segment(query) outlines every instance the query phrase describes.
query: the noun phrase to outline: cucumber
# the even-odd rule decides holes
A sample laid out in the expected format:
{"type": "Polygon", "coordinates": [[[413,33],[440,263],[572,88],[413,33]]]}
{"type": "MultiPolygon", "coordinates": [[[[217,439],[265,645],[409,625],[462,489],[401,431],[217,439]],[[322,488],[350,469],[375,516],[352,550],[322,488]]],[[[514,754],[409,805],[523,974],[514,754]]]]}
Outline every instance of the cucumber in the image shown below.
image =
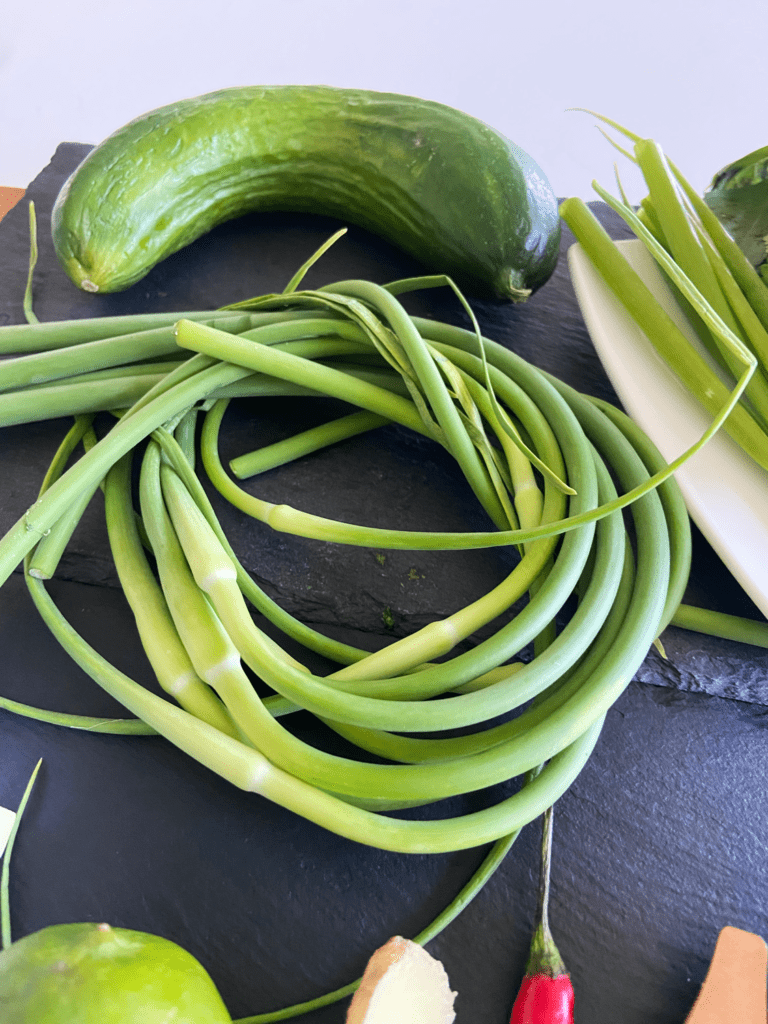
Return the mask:
{"type": "Polygon", "coordinates": [[[53,242],[61,264],[79,288],[98,293],[124,290],[140,280],[160,261],[223,222],[249,212],[277,210],[329,215],[372,231],[418,259],[430,273],[450,275],[460,287],[477,296],[508,300],[523,300],[549,278],[558,259],[560,227],[557,200],[543,171],[523,150],[481,121],[441,103],[395,94],[320,86],[270,86],[226,89],[170,104],[145,114],[116,131],[90,153],[63,186],[52,213],[53,242]]]}

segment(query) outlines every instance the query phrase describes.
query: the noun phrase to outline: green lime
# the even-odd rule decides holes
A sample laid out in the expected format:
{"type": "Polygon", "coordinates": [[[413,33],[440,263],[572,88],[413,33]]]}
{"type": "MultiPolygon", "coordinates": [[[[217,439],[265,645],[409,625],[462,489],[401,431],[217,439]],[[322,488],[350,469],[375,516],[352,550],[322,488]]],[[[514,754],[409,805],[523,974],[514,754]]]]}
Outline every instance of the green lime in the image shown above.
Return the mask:
{"type": "Polygon", "coordinates": [[[231,1018],[210,976],[194,957],[175,943],[151,934],[91,923],[53,925],[16,941],[0,953],[0,1020],[5,1024],[61,1024],[168,1024],[231,1024],[231,1018]]]}

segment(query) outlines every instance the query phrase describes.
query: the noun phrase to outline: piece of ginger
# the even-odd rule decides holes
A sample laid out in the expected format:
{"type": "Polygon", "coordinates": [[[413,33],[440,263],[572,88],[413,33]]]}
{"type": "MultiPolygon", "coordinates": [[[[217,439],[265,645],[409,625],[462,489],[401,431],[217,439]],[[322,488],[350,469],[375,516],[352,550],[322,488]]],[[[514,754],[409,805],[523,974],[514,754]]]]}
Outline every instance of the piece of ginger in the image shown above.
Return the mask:
{"type": "Polygon", "coordinates": [[[410,940],[395,936],[372,954],[348,1010],[345,1024],[453,1024],[456,1016],[453,1007],[456,993],[451,991],[447,974],[441,962],[433,958],[424,948],[410,940]]]}

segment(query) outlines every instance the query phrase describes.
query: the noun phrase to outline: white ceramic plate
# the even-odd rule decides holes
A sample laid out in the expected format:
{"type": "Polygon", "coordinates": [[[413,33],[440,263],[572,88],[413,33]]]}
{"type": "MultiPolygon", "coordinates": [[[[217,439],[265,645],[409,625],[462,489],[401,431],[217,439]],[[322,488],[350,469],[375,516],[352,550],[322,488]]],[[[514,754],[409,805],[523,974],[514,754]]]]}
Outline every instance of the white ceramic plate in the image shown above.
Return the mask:
{"type": "MultiPolygon", "coordinates": [[[[582,248],[577,243],[568,250],[568,262],[574,289],[589,333],[608,376],[626,410],[655,443],[667,461],[672,461],[700,437],[709,423],[708,415],[690,396],[685,387],[670,370],[592,266],[582,248]]],[[[676,475],[692,519],[762,613],[768,617],[768,473],[756,465],[721,429],[703,448],[679,469],[676,475]]],[[[617,242],[627,259],[693,343],[700,345],[651,256],[639,240],[617,242]]]]}

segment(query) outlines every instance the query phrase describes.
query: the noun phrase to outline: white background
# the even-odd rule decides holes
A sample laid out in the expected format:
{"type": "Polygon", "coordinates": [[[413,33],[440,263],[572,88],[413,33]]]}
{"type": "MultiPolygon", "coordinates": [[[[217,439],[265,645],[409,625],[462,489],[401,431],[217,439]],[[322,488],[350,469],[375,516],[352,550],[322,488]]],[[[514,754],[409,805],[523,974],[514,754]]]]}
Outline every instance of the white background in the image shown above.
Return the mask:
{"type": "MultiPolygon", "coordinates": [[[[646,0],[632,5],[619,0],[461,0],[139,0],[6,0],[0,24],[0,184],[24,187],[48,162],[59,141],[95,143],[136,115],[169,102],[227,86],[299,83],[327,84],[408,93],[450,104],[483,119],[525,148],[545,169],[557,194],[595,198],[590,185],[593,177],[615,192],[613,166],[617,156],[588,115],[567,111],[574,106],[593,108],[658,141],[701,192],[721,166],[768,142],[765,84],[768,49],[768,3],[749,0],[646,0]]],[[[635,203],[645,194],[631,166],[620,156],[622,182],[635,203]]]]}

